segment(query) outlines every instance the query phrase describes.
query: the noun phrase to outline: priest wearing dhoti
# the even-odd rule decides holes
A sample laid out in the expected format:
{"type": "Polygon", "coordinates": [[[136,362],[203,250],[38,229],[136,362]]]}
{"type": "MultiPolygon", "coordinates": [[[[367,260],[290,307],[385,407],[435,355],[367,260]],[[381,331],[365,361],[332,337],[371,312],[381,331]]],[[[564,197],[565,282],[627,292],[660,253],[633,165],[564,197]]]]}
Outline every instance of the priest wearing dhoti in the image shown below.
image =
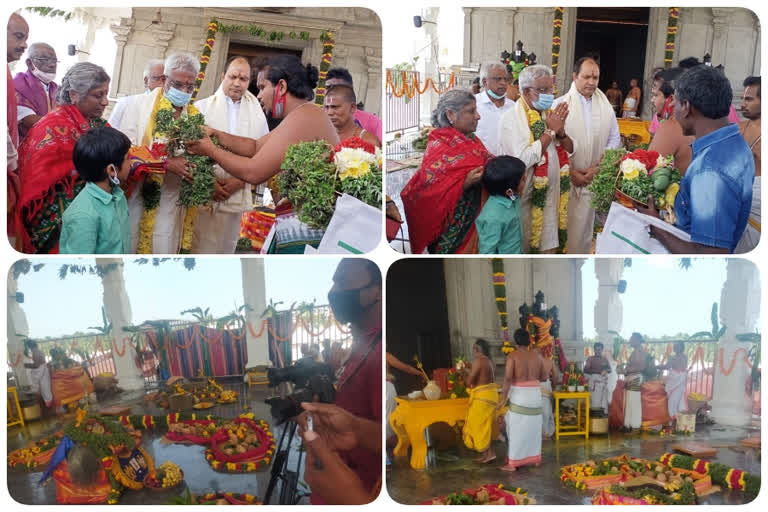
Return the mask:
{"type": "Polygon", "coordinates": [[[567,237],[567,253],[572,254],[587,254],[591,252],[594,227],[594,209],[591,204],[593,195],[587,188],[596,174],[598,166],[606,149],[616,149],[622,144],[614,110],[604,93],[597,88],[600,73],[599,66],[593,58],[583,57],[576,62],[572,76],[573,81],[568,92],[554,101],[553,108],[564,103],[568,105],[568,117],[565,123],[565,130],[575,142],[576,148],[571,158],[570,172],[571,184],[568,206],[567,237]]]}
{"type": "Polygon", "coordinates": [[[560,192],[560,177],[568,172],[570,154],[574,152],[575,143],[564,125],[569,113],[566,104],[552,110],[554,86],[551,68],[543,65],[533,65],[523,69],[519,76],[520,97],[515,106],[504,113],[501,122],[500,139],[502,154],[515,157],[523,161],[526,167],[525,188],[522,195],[523,246],[530,252],[555,252],[560,246],[561,236],[559,218],[563,199],[560,192]]]}
{"type": "Polygon", "coordinates": [[[469,392],[469,407],[462,435],[465,446],[482,454],[475,461],[481,463],[487,463],[497,458],[491,446],[493,427],[496,416],[496,409],[498,401],[498,389],[495,383],[494,365],[490,358],[489,344],[486,340],[478,339],[473,347],[474,357],[471,372],[466,381],[469,392]]]}
{"type": "MultiPolygon", "coordinates": [[[[195,105],[205,117],[207,125],[213,128],[231,134],[256,139],[266,135],[269,131],[265,115],[257,98],[248,91],[252,69],[246,57],[236,56],[230,58],[222,78],[222,83],[214,95],[196,102],[195,105]]],[[[208,254],[234,254],[239,237],[242,214],[253,208],[252,186],[244,181],[234,177],[217,165],[214,168],[217,181],[211,207],[200,208],[197,216],[191,253],[208,254]]]]}
{"type": "Polygon", "coordinates": [[[634,429],[640,429],[642,425],[642,406],[641,387],[643,380],[643,374],[646,369],[646,354],[643,349],[643,337],[638,333],[633,333],[630,338],[629,342],[633,349],[628,364],[622,373],[625,373],[624,414],[624,430],[628,432],[634,429]]]}
{"type": "Polygon", "coordinates": [[[667,403],[670,422],[674,421],[679,413],[687,409],[685,400],[688,369],[688,361],[685,352],[685,347],[683,341],[677,341],[674,345],[674,355],[671,356],[667,364],[658,366],[658,370],[667,370],[668,373],[665,379],[665,388],[667,395],[667,403]]]}
{"type": "Polygon", "coordinates": [[[50,371],[44,355],[38,346],[37,342],[28,339],[25,343],[25,354],[26,360],[24,364],[28,374],[32,392],[40,395],[46,407],[51,407],[53,400],[50,371]]]}
{"type": "Polygon", "coordinates": [[[587,381],[588,387],[590,394],[590,408],[601,410],[607,415],[610,398],[608,390],[608,382],[611,371],[610,363],[603,355],[604,344],[598,342],[594,344],[594,355],[590,356],[585,363],[583,372],[587,381]]]}
{"type": "MultiPolygon", "coordinates": [[[[181,180],[191,180],[187,160],[182,156],[168,155],[165,161],[165,175],[148,175],[129,199],[129,212],[131,223],[132,247],[136,253],[177,254],[180,248],[183,209],[178,205],[181,180]],[[159,203],[155,191],[159,188],[159,203]],[[153,186],[147,186],[148,179],[153,186]]],[[[177,53],[166,58],[164,66],[165,81],[163,86],[155,89],[132,108],[124,112],[118,129],[128,136],[133,145],[153,147],[166,142],[161,134],[156,131],[156,117],[159,110],[171,110],[175,117],[197,114],[197,109],[189,103],[195,87],[195,81],[200,68],[198,60],[189,54],[177,53]]]]}

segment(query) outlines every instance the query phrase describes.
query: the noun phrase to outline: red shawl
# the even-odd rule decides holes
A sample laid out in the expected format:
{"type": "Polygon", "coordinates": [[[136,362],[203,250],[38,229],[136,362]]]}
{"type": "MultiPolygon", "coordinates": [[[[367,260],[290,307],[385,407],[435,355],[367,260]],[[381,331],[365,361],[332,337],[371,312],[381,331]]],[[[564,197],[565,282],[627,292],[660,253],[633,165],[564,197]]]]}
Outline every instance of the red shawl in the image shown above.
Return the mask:
{"type": "MultiPolygon", "coordinates": [[[[466,175],[475,168],[484,166],[492,156],[479,139],[469,137],[452,127],[435,129],[430,133],[420,169],[414,175],[401,193],[410,237],[412,253],[419,254],[440,235],[453,215],[455,207],[464,192],[463,185],[466,175]]],[[[467,239],[475,232],[473,226],[467,239]]]]}
{"type": "Polygon", "coordinates": [[[80,136],[91,129],[90,124],[76,107],[71,105],[64,105],[43,117],[32,127],[19,148],[19,175],[21,182],[21,189],[16,218],[18,236],[22,238],[24,252],[34,252],[27,232],[23,227],[26,223],[31,222],[53,196],[54,185],[62,183],[69,195],[73,193],[73,188],[78,178],[72,159],[74,147],[80,136]]]}

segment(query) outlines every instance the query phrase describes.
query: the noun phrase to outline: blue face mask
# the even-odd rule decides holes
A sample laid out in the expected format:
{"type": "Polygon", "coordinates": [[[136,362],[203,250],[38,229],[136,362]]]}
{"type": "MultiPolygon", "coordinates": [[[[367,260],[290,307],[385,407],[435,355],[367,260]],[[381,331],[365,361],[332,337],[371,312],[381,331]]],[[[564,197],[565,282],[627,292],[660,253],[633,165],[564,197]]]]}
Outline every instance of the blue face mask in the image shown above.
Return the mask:
{"type": "Polygon", "coordinates": [[[191,93],[186,93],[177,89],[173,88],[169,88],[164,94],[173,105],[175,107],[182,107],[189,103],[192,95],[191,93]]]}
{"type": "Polygon", "coordinates": [[[498,95],[496,93],[489,89],[486,90],[486,91],[488,95],[492,98],[496,100],[500,100],[504,98],[505,98],[506,94],[498,95]]]}
{"type": "Polygon", "coordinates": [[[554,94],[544,94],[540,93],[537,101],[533,102],[533,106],[536,110],[543,111],[548,110],[551,106],[554,100],[554,94]]]}

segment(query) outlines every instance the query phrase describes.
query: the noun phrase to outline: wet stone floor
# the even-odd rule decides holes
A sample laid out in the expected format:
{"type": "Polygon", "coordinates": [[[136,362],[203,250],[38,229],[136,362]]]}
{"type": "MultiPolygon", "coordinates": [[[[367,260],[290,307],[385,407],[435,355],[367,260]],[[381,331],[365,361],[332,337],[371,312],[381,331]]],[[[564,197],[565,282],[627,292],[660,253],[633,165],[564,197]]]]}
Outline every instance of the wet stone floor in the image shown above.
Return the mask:
{"type": "MultiPolygon", "coordinates": [[[[698,426],[695,435],[664,437],[648,433],[593,435],[587,441],[582,437],[566,437],[559,440],[542,440],[542,462],[539,467],[525,466],[510,474],[499,469],[506,457],[506,442],[493,441],[496,460],[488,464],[473,463],[478,454],[467,449],[459,442],[446,441],[444,435],[433,452],[436,462],[425,471],[413,470],[409,464],[409,457],[393,457],[389,449],[392,465],[387,471],[387,489],[392,499],[403,504],[418,504],[437,497],[487,484],[503,483],[506,487],[518,487],[528,490],[529,495],[539,504],[589,504],[592,493],[569,488],[560,482],[560,467],[592,459],[600,459],[625,454],[652,460],[669,451],[672,444],[688,441],[706,442],[719,450],[717,455],[707,459],[760,475],[760,458],[755,450],[745,450],[738,446],[738,441],[752,435],[759,435],[759,428],[738,428],[714,426],[698,426]]],[[[725,490],[699,499],[699,504],[742,504],[749,501],[742,492],[725,490]]],[[[448,432],[449,426],[442,424],[442,433],[448,432]]]]}
{"type": "MultiPolygon", "coordinates": [[[[197,495],[209,492],[227,492],[252,494],[262,501],[270,478],[270,467],[253,473],[230,474],[214,471],[204,459],[205,446],[170,444],[162,440],[162,435],[151,431],[145,431],[142,446],[152,458],[157,467],[165,461],[171,461],[178,465],[184,473],[184,482],[175,489],[166,491],[134,491],[126,489],[119,499],[118,504],[168,504],[172,497],[185,494],[187,489],[197,495]]],[[[222,405],[203,411],[185,411],[232,418],[242,413],[246,404],[257,419],[265,419],[270,425],[278,444],[283,427],[275,427],[264,398],[268,396],[268,389],[262,386],[248,387],[241,383],[227,383],[219,381],[225,389],[234,389],[240,393],[240,401],[234,404],[222,405]]],[[[45,469],[32,471],[8,468],[8,489],[12,498],[21,504],[56,504],[56,486],[53,478],[49,478],[46,484],[40,486],[39,481],[45,469]]],[[[8,431],[8,451],[23,447],[30,441],[55,433],[65,425],[74,421],[74,412],[48,419],[32,422],[24,427],[11,427],[8,431]]],[[[90,405],[91,411],[114,405],[131,405],[131,414],[166,415],[169,411],[144,402],[142,393],[123,393],[114,399],[90,405]]],[[[294,438],[287,469],[294,470],[299,459],[298,438],[294,438]]],[[[308,495],[309,491],[302,482],[303,469],[300,474],[298,489],[299,493],[308,495]]],[[[269,503],[278,504],[280,489],[278,485],[269,503]]],[[[308,503],[308,498],[304,497],[298,503],[308,503]]]]}

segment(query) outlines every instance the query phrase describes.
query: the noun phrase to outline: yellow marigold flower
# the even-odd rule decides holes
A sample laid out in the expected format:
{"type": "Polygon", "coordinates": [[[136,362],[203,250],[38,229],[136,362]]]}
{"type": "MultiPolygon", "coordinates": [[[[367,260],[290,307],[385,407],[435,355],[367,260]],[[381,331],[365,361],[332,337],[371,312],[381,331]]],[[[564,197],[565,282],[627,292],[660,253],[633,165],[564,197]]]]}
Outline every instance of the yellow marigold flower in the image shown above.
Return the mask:
{"type": "Polygon", "coordinates": [[[534,176],[533,181],[533,187],[537,189],[543,189],[548,187],[549,181],[548,177],[544,177],[534,176]]]}
{"type": "Polygon", "coordinates": [[[233,471],[236,470],[237,465],[235,463],[229,462],[227,463],[226,464],[226,468],[233,471]]]}

